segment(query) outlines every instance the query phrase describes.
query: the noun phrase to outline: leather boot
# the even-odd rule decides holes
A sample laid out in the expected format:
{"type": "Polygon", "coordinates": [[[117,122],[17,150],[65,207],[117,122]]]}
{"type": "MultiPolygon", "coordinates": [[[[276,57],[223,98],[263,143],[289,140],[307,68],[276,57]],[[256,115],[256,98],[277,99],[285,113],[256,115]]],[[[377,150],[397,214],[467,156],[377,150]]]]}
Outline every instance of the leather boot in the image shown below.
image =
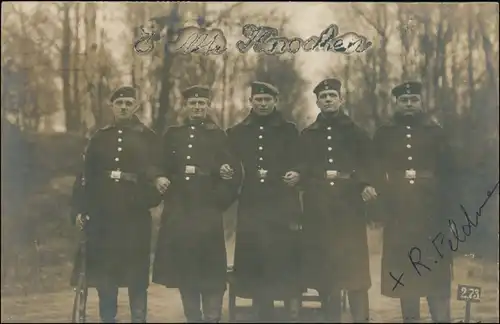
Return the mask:
{"type": "Polygon", "coordinates": [[[447,296],[428,296],[427,299],[431,316],[434,323],[451,323],[450,298],[447,296]]]}
{"type": "Polygon", "coordinates": [[[143,288],[139,288],[135,289],[130,287],[128,290],[130,310],[131,312],[131,323],[146,323],[147,313],[147,299],[148,295],[147,293],[147,289],[143,288]]]}
{"type": "Polygon", "coordinates": [[[180,293],[186,319],[188,323],[202,323],[201,301],[201,297],[200,292],[192,289],[180,289],[180,293]]]}
{"type": "Polygon", "coordinates": [[[369,307],[368,290],[358,290],[354,291],[348,291],[348,297],[350,309],[353,321],[356,323],[365,323],[369,322],[369,307]]]}
{"type": "Polygon", "coordinates": [[[401,308],[403,320],[404,323],[416,323],[420,322],[420,297],[404,297],[400,299],[401,308]]]}
{"type": "Polygon", "coordinates": [[[214,291],[208,292],[202,292],[202,299],[203,319],[205,323],[219,323],[221,319],[221,315],[222,307],[224,292],[214,291]]]}

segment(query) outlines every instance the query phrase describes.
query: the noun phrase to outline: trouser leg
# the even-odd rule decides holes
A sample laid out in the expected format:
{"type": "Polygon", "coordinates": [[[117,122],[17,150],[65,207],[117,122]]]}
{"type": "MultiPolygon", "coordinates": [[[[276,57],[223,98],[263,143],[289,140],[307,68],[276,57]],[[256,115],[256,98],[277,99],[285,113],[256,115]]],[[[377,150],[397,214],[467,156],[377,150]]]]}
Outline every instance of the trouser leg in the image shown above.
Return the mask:
{"type": "Polygon", "coordinates": [[[364,323],[369,322],[369,305],[368,290],[349,290],[348,293],[348,297],[351,314],[354,322],[357,323],[364,323]]]}
{"type": "Polygon", "coordinates": [[[198,322],[202,322],[201,303],[201,295],[199,291],[194,289],[186,288],[179,289],[183,306],[185,316],[188,323],[198,322]]]}
{"type": "Polygon", "coordinates": [[[204,322],[211,323],[216,323],[220,322],[221,318],[222,306],[223,301],[224,291],[211,290],[213,291],[203,291],[201,295],[202,300],[203,318],[204,322]]]}
{"type": "Polygon", "coordinates": [[[117,309],[118,287],[116,286],[112,286],[102,285],[97,288],[99,300],[99,313],[101,322],[106,323],[115,323],[117,313],[117,309]]]}
{"type": "Polygon", "coordinates": [[[260,296],[255,296],[253,299],[253,304],[257,312],[258,320],[260,321],[264,321],[264,322],[273,320],[274,310],[274,300],[263,294],[258,295],[260,296]]]}
{"type": "Polygon", "coordinates": [[[326,322],[341,322],[341,290],[335,289],[329,292],[320,292],[321,304],[323,305],[321,306],[324,318],[326,322]]]}
{"type": "Polygon", "coordinates": [[[147,313],[147,299],[148,295],[146,287],[129,287],[128,290],[130,310],[131,312],[131,323],[146,323],[147,313]]]}
{"type": "Polygon", "coordinates": [[[420,297],[404,297],[400,299],[402,315],[404,324],[405,323],[416,323],[420,321],[420,297]]]}
{"type": "Polygon", "coordinates": [[[301,296],[296,296],[298,297],[293,297],[286,300],[285,301],[285,307],[287,311],[288,315],[290,321],[298,321],[299,319],[300,311],[302,304],[302,300],[301,296]]]}
{"type": "Polygon", "coordinates": [[[431,316],[434,323],[447,323],[451,322],[450,302],[450,298],[447,296],[434,296],[432,295],[427,297],[427,299],[431,316]]]}

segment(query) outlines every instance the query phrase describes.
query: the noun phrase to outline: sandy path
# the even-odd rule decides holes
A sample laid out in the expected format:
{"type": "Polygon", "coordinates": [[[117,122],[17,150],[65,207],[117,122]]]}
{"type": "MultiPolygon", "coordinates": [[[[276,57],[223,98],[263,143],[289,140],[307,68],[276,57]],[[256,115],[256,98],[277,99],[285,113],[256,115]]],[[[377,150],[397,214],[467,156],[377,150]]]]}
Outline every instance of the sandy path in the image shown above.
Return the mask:
{"type": "MultiPolygon", "coordinates": [[[[1,323],[26,322],[70,322],[73,299],[72,289],[66,291],[22,297],[1,297],[1,323]]],[[[180,322],[184,321],[183,311],[178,292],[174,289],[168,289],[152,283],[149,290],[148,311],[148,321],[157,323],[164,322],[180,322]]],[[[398,300],[385,297],[380,294],[380,254],[372,254],[371,261],[371,268],[373,285],[369,292],[372,322],[401,322],[398,300]]],[[[473,305],[472,312],[472,322],[478,321],[487,322],[498,322],[498,289],[495,283],[463,281],[459,283],[478,284],[483,287],[483,298],[481,303],[473,305]]],[[[129,322],[128,298],[125,289],[121,289],[119,297],[119,309],[118,322],[129,322]]],[[[90,289],[88,303],[88,322],[98,322],[97,295],[95,289],[90,289]]],[[[455,323],[463,318],[465,306],[463,302],[452,300],[452,314],[455,323]]],[[[430,322],[427,306],[423,298],[421,304],[423,322],[430,322]]],[[[224,300],[223,320],[227,322],[228,306],[227,293],[224,300]]],[[[233,256],[233,249],[232,242],[228,242],[228,255],[233,256]]],[[[238,305],[249,305],[251,301],[238,299],[238,305]]],[[[347,311],[343,316],[343,320],[349,323],[350,317],[347,311]]]]}

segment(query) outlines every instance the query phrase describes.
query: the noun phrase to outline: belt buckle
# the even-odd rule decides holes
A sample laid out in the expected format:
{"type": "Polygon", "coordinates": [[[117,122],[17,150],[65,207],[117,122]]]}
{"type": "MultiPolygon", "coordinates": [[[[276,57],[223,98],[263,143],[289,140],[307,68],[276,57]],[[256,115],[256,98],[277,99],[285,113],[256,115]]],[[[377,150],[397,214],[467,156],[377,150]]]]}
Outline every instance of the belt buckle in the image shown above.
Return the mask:
{"type": "Polygon", "coordinates": [[[111,170],[111,176],[110,174],[111,179],[115,179],[116,180],[121,179],[121,171],[117,170],[113,170],[112,172],[111,170]]]}
{"type": "Polygon", "coordinates": [[[326,179],[330,180],[333,179],[337,178],[338,176],[338,171],[334,170],[327,170],[326,173],[326,179]]]}
{"type": "Polygon", "coordinates": [[[195,166],[191,165],[186,165],[185,168],[185,174],[195,174],[195,166]]]}
{"type": "Polygon", "coordinates": [[[416,171],[413,169],[408,169],[410,170],[405,170],[405,178],[408,179],[415,179],[416,177],[416,171]]]}
{"type": "Polygon", "coordinates": [[[267,177],[268,170],[263,169],[259,169],[258,172],[259,178],[263,179],[267,177]]]}

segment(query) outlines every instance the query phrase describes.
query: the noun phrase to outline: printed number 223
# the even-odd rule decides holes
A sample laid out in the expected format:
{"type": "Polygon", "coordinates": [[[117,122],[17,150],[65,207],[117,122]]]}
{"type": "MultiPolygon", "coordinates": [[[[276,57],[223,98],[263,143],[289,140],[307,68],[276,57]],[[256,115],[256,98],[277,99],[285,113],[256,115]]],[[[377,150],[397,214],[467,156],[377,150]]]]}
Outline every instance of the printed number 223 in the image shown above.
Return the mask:
{"type": "Polygon", "coordinates": [[[476,299],[474,300],[480,299],[480,294],[479,289],[477,289],[462,287],[460,293],[461,293],[461,297],[465,299],[476,299]]]}

